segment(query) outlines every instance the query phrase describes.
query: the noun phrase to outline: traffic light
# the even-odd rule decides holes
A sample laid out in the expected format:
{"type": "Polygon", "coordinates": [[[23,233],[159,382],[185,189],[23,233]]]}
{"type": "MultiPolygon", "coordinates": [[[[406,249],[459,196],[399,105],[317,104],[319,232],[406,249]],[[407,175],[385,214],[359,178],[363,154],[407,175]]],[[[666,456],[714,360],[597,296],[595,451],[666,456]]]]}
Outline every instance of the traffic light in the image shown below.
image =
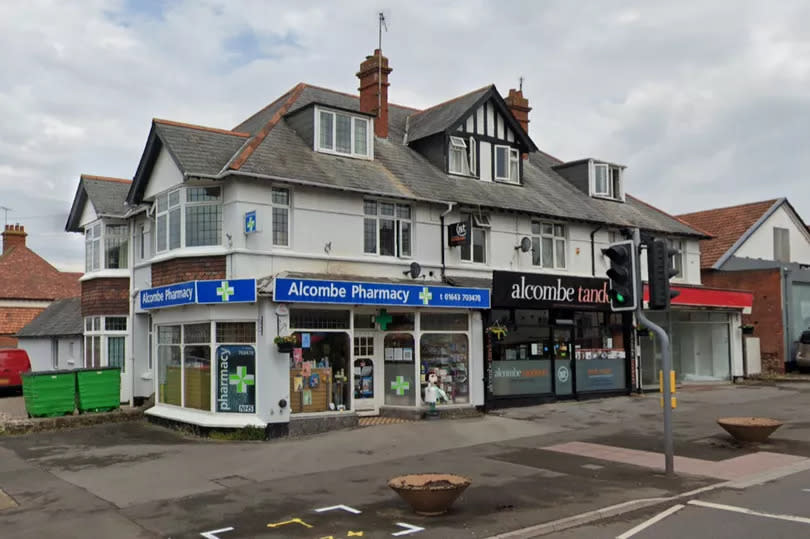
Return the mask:
{"type": "Polygon", "coordinates": [[[673,257],[680,252],[670,247],[666,239],[657,238],[648,243],[647,249],[648,261],[649,310],[665,310],[669,308],[670,300],[679,295],[679,291],[670,290],[670,279],[679,273],[673,268],[673,257]]]}
{"type": "Polygon", "coordinates": [[[611,309],[616,312],[636,310],[638,303],[638,295],[637,291],[638,281],[638,273],[637,252],[632,240],[613,243],[601,252],[610,259],[610,268],[606,271],[610,281],[610,288],[609,293],[611,309]]]}

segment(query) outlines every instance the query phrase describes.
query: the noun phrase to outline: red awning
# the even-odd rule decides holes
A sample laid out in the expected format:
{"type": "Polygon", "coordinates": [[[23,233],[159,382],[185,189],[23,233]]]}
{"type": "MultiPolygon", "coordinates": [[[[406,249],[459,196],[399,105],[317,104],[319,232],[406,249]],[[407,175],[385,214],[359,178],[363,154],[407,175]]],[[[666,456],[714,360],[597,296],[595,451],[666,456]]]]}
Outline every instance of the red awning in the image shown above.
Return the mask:
{"type": "MultiPolygon", "coordinates": [[[[710,307],[732,309],[741,309],[744,314],[750,314],[753,303],[753,294],[749,292],[734,290],[704,287],[678,286],[672,286],[672,289],[680,292],[680,295],[673,299],[671,303],[675,306],[687,306],[710,307]]],[[[649,293],[648,286],[645,282],[644,287],[644,300],[646,305],[649,299],[649,293]]]]}

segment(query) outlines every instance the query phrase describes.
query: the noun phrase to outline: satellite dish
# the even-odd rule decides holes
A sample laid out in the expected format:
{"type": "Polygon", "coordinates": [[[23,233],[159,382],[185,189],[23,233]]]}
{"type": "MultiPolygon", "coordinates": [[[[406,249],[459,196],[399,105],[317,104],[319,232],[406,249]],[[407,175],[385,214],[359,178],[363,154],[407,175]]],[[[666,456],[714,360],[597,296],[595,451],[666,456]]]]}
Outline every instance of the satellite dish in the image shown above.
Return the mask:
{"type": "Polygon", "coordinates": [[[411,262],[409,270],[404,272],[405,275],[409,275],[415,279],[421,275],[422,269],[420,265],[416,262],[411,262]]]}
{"type": "Polygon", "coordinates": [[[521,240],[520,245],[519,247],[521,251],[525,253],[530,251],[532,248],[532,243],[529,237],[523,237],[521,240]]]}

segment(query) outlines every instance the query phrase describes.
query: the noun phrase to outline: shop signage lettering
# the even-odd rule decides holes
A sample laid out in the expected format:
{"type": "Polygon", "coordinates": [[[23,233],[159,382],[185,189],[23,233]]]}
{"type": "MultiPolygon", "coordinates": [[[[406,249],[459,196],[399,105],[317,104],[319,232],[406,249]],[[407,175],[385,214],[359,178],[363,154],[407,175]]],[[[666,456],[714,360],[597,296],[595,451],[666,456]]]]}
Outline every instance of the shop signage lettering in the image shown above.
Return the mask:
{"type": "Polygon", "coordinates": [[[278,302],[293,302],[349,304],[444,307],[488,309],[490,305],[490,293],[488,289],[400,284],[315,280],[280,278],[275,278],[274,283],[274,299],[278,302]]]}
{"type": "Polygon", "coordinates": [[[141,309],[145,310],[193,304],[251,303],[256,302],[256,279],[233,279],[231,280],[208,280],[192,281],[142,290],[139,295],[141,309]]]}
{"type": "Polygon", "coordinates": [[[547,360],[522,360],[518,361],[495,361],[491,363],[492,371],[490,391],[495,396],[541,394],[551,392],[552,385],[550,373],[551,361],[547,360]]]}
{"type": "Polygon", "coordinates": [[[469,236],[470,224],[467,220],[463,222],[453,223],[448,226],[448,242],[449,246],[465,245],[469,243],[469,236]]]}
{"type": "Polygon", "coordinates": [[[493,306],[499,307],[544,308],[566,306],[605,310],[609,304],[607,280],[603,279],[572,277],[563,277],[550,275],[495,271],[493,275],[493,306]]]}
{"type": "Polygon", "coordinates": [[[255,413],[256,378],[255,373],[255,351],[252,346],[242,345],[228,345],[217,347],[218,372],[217,395],[217,411],[229,413],[255,413]]]}

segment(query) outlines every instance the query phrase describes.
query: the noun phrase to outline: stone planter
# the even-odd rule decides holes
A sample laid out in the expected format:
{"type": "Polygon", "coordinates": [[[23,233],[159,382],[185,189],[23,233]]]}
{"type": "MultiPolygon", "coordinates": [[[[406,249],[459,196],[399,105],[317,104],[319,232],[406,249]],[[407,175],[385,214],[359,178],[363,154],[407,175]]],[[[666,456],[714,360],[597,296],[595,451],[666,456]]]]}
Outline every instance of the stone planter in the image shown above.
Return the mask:
{"type": "Polygon", "coordinates": [[[463,491],[471,484],[471,480],[465,477],[451,474],[427,473],[425,474],[414,474],[395,477],[388,481],[388,485],[406,501],[417,514],[427,516],[432,516],[444,514],[463,491]]]}
{"type": "Polygon", "coordinates": [[[780,427],[783,423],[777,420],[769,418],[749,417],[729,417],[717,419],[717,423],[724,429],[734,438],[739,441],[746,442],[764,442],[776,429],[780,427]]]}

